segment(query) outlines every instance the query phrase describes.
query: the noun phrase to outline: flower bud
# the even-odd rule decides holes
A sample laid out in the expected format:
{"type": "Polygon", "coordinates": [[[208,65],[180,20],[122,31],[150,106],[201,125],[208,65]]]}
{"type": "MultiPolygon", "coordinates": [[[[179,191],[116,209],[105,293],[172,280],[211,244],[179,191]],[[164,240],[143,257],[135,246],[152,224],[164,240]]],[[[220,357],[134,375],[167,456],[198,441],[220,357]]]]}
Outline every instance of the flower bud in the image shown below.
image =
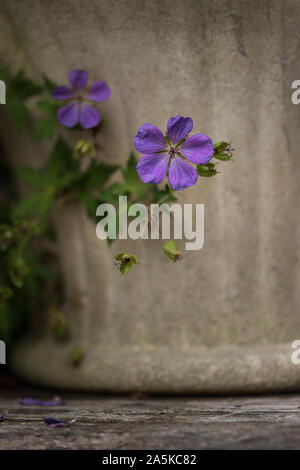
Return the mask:
{"type": "Polygon", "coordinates": [[[84,157],[84,156],[88,155],[94,158],[95,156],[95,149],[94,145],[90,142],[85,140],[82,140],[78,141],[75,147],[75,154],[80,157],[84,157]]]}
{"type": "Polygon", "coordinates": [[[210,162],[204,165],[197,165],[197,171],[199,176],[210,177],[214,176],[215,175],[218,173],[215,167],[215,164],[214,164],[210,162]]]}
{"type": "Polygon", "coordinates": [[[175,262],[181,260],[183,256],[182,255],[180,250],[178,246],[175,242],[170,240],[171,241],[166,242],[164,246],[164,251],[165,255],[175,262]]]}
{"type": "Polygon", "coordinates": [[[138,260],[136,256],[132,254],[122,253],[120,253],[115,256],[116,263],[119,269],[121,274],[124,274],[128,272],[132,268],[133,264],[138,264],[138,260]]]}

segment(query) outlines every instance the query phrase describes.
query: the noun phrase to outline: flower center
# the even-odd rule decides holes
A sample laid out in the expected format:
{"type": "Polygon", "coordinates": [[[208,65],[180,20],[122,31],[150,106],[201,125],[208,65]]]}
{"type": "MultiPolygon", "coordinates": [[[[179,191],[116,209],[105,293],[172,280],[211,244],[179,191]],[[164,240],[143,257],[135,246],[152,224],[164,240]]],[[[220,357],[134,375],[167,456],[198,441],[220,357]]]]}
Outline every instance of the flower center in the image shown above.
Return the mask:
{"type": "Polygon", "coordinates": [[[170,147],[168,152],[171,159],[174,158],[175,158],[176,154],[177,154],[179,153],[179,149],[178,149],[174,147],[170,147]]]}

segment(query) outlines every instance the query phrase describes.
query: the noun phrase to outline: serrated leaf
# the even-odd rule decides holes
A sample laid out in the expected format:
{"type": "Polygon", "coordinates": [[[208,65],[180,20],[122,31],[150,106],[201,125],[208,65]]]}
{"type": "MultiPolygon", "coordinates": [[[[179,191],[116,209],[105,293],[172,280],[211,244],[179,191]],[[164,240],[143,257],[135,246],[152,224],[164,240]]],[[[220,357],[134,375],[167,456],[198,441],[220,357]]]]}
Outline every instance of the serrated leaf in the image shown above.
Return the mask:
{"type": "Polygon", "coordinates": [[[23,101],[19,99],[16,97],[7,97],[7,107],[9,116],[16,127],[17,130],[20,134],[23,131],[29,115],[26,107],[23,101]]]}
{"type": "Polygon", "coordinates": [[[90,165],[86,171],[83,176],[83,182],[84,186],[90,189],[97,189],[102,190],[104,186],[112,175],[118,170],[119,166],[115,165],[110,165],[100,162],[93,161],[90,165]]]}
{"type": "Polygon", "coordinates": [[[33,80],[26,77],[24,70],[20,70],[11,80],[8,87],[8,94],[12,96],[16,96],[20,99],[24,100],[37,95],[43,91],[40,85],[36,84],[33,80]]]}
{"type": "Polygon", "coordinates": [[[51,116],[50,117],[42,119],[40,119],[37,123],[34,133],[34,137],[37,141],[38,140],[45,138],[52,138],[58,126],[58,122],[56,118],[51,116]]]}
{"type": "Polygon", "coordinates": [[[24,182],[28,184],[29,187],[34,188],[41,188],[45,187],[45,181],[40,170],[37,170],[30,167],[26,167],[17,170],[17,173],[24,182]]]}
{"type": "Polygon", "coordinates": [[[162,204],[176,201],[177,199],[174,195],[170,189],[169,185],[165,185],[165,189],[164,190],[160,190],[155,184],[152,185],[153,195],[153,202],[156,203],[162,204]]]}
{"type": "Polygon", "coordinates": [[[50,211],[54,202],[54,188],[47,188],[45,191],[32,194],[26,198],[17,205],[13,211],[13,217],[15,218],[31,216],[33,217],[37,217],[43,222],[50,211]]]}
{"type": "Polygon", "coordinates": [[[84,206],[87,212],[90,217],[95,218],[96,212],[96,210],[99,204],[99,201],[91,195],[85,192],[78,192],[78,197],[81,202],[84,206]]]}
{"type": "Polygon", "coordinates": [[[47,91],[51,94],[52,94],[52,93],[56,87],[56,84],[54,82],[47,78],[48,77],[44,75],[43,77],[44,81],[44,85],[47,91]]]}
{"type": "Polygon", "coordinates": [[[71,149],[67,143],[60,137],[56,142],[52,150],[50,157],[45,166],[45,170],[50,176],[54,184],[62,177],[60,176],[65,176],[67,171],[75,170],[79,172],[79,163],[77,159],[73,158],[73,153],[71,149]]]}
{"type": "Polygon", "coordinates": [[[147,184],[142,181],[139,176],[136,169],[137,163],[134,153],[132,152],[129,157],[127,161],[125,169],[122,170],[122,173],[124,180],[126,188],[126,192],[131,193],[140,197],[146,195],[148,188],[147,184]]]}

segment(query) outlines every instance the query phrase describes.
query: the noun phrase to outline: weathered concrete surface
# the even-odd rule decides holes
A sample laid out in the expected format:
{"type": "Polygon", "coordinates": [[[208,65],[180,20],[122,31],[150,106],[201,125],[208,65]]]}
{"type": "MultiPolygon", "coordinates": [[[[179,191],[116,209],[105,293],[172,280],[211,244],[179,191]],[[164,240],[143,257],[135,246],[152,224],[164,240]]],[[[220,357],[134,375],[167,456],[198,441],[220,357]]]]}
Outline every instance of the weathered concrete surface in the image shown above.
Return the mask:
{"type": "MultiPolygon", "coordinates": [[[[133,146],[133,138],[139,125],[149,121],[163,128],[168,118],[177,114],[193,116],[196,131],[205,132],[215,140],[229,139],[234,142],[236,159],[234,163],[223,165],[222,175],[212,179],[204,179],[194,188],[179,196],[182,202],[205,203],[205,248],[200,252],[186,252],[182,262],[174,265],[162,255],[162,243],[154,241],[116,243],[110,248],[96,239],[94,226],[78,208],[66,208],[58,217],[60,249],[68,296],[68,311],[72,327],[72,344],[60,347],[39,333],[16,351],[14,366],[18,373],[34,382],[72,388],[128,390],[141,389],[183,392],[238,390],[300,389],[300,369],[290,363],[290,343],[300,337],[299,254],[299,177],[300,109],[291,103],[291,81],[300,78],[299,43],[300,4],[297,0],[243,1],[158,0],[149,2],[98,0],[32,1],[2,0],[0,20],[0,52],[3,59],[17,68],[22,65],[37,78],[44,73],[58,83],[65,83],[68,71],[74,67],[85,68],[93,79],[105,79],[112,88],[112,98],[99,106],[108,123],[99,139],[100,158],[115,162],[124,162],[133,146]],[[135,252],[142,263],[127,276],[121,279],[111,257],[120,249],[135,252]],[[81,368],[75,370],[70,366],[69,351],[77,343],[84,349],[86,359],[81,368]]],[[[37,166],[46,153],[26,140],[9,139],[10,132],[4,123],[0,129],[7,149],[20,166],[29,161],[37,166]]]]}
{"type": "Polygon", "coordinates": [[[197,398],[134,398],[75,395],[63,396],[67,401],[66,406],[47,409],[39,407],[25,407],[16,403],[19,396],[51,397],[51,394],[27,391],[1,394],[0,410],[4,409],[8,411],[7,421],[0,423],[0,449],[136,449],[160,449],[164,450],[193,449],[300,449],[299,427],[300,423],[300,406],[299,395],[259,397],[197,398]],[[77,417],[76,423],[69,428],[51,429],[41,420],[46,415],[69,420],[77,417]]]}

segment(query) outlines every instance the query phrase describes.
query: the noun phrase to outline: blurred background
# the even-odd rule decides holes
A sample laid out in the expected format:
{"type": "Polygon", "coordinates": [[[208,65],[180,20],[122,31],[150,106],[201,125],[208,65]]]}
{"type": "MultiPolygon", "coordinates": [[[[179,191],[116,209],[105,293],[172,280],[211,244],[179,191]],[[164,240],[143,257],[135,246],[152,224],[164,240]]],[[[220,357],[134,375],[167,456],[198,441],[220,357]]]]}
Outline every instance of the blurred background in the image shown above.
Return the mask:
{"type": "Polygon", "coordinates": [[[243,1],[231,0],[146,1],[67,0],[63,2],[39,0],[1,0],[0,25],[0,79],[6,83],[6,104],[0,104],[0,247],[1,253],[0,338],[6,342],[10,368],[16,375],[36,384],[71,389],[106,391],[139,391],[173,393],[219,393],[300,389],[300,373],[291,360],[291,344],[300,334],[299,299],[299,139],[300,109],[291,102],[292,82],[300,78],[299,31],[300,7],[296,0],[243,1]],[[200,252],[184,252],[183,261],[174,264],[163,255],[163,241],[150,240],[138,241],[118,240],[110,244],[97,239],[95,209],[100,202],[116,202],[119,194],[127,194],[133,201],[154,200],[171,202],[173,197],[165,187],[147,188],[136,178],[133,139],[139,126],[148,121],[164,129],[169,118],[178,114],[193,117],[194,131],[208,134],[214,142],[231,141],[234,148],[234,161],[219,164],[221,174],[200,178],[196,186],[176,195],[179,203],[205,203],[205,246],[200,252]],[[68,130],[59,125],[55,115],[60,104],[50,97],[55,85],[67,85],[69,70],[85,69],[90,81],[103,80],[111,87],[111,98],[98,106],[103,121],[97,131],[68,130]],[[113,258],[119,252],[134,253],[141,262],[121,277],[113,258]]]}

